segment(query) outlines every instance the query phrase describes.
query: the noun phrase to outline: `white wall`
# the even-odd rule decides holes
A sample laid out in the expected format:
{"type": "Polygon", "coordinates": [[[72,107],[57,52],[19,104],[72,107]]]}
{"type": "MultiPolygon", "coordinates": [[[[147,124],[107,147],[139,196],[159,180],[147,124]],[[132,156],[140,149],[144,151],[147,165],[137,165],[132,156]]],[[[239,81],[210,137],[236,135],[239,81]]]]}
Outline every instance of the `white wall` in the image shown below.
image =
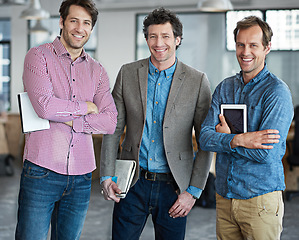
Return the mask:
{"type": "MultiPolygon", "coordinates": [[[[130,1],[129,7],[124,8],[123,0],[121,4],[115,3],[108,3],[113,1],[106,0],[96,1],[100,11],[98,26],[98,47],[96,57],[104,65],[107,70],[111,80],[111,87],[113,85],[115,78],[120,67],[123,63],[130,62],[135,60],[135,17],[136,13],[144,12],[147,13],[157,6],[162,5],[176,11],[192,11],[196,8],[197,0],[165,0],[157,1],[151,0],[147,1],[135,0],[130,1]],[[182,1],[186,5],[182,7],[182,1]]],[[[28,45],[27,40],[27,24],[25,20],[19,18],[21,12],[27,6],[12,6],[10,7],[0,6],[0,17],[11,17],[12,30],[11,59],[11,84],[12,90],[11,92],[12,112],[18,112],[16,97],[17,93],[23,90],[22,80],[23,60],[27,50],[28,45]]],[[[235,8],[248,8],[255,9],[260,8],[264,9],[281,8],[299,8],[299,0],[248,0],[248,5],[239,5],[235,4],[235,8]]],[[[48,10],[53,15],[57,15],[61,0],[41,0],[42,7],[48,10]]],[[[238,0],[232,0],[233,3],[238,0]]]]}
{"type": "Polygon", "coordinates": [[[97,25],[98,25],[98,41],[97,58],[103,65],[106,69],[110,78],[111,86],[112,87],[117,74],[121,65],[130,61],[134,61],[135,57],[135,12],[131,11],[125,12],[100,12],[100,13],[97,25]]]}

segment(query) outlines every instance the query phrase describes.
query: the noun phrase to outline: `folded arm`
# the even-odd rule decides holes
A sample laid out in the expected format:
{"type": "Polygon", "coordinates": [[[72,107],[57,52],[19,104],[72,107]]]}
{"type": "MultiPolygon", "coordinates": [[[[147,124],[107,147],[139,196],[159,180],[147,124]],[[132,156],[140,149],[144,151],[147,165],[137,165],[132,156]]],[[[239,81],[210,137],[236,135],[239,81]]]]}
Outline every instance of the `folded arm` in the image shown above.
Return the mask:
{"type": "MultiPolygon", "coordinates": [[[[272,149],[274,145],[267,145],[265,144],[270,144],[279,143],[279,137],[280,139],[279,131],[274,129],[266,129],[268,130],[263,130],[259,131],[242,133],[243,134],[237,134],[235,135],[230,143],[230,145],[232,149],[238,147],[244,147],[250,149],[272,149]]],[[[215,127],[216,131],[216,132],[223,133],[231,134],[231,130],[226,122],[225,118],[221,113],[219,116],[220,123],[215,127]]]]}
{"type": "Polygon", "coordinates": [[[92,88],[91,91],[96,93],[87,97],[86,100],[69,99],[69,93],[68,92],[70,88],[67,76],[63,76],[65,78],[60,82],[56,81],[56,88],[53,84],[53,77],[62,77],[62,74],[57,76],[55,71],[50,74],[48,68],[48,63],[44,55],[38,49],[34,48],[28,51],[28,53],[25,58],[23,77],[24,87],[27,92],[34,109],[38,116],[53,122],[66,124],[73,127],[76,132],[93,133],[112,133],[115,129],[117,113],[112,97],[110,93],[109,80],[107,74],[103,68],[99,66],[101,68],[99,76],[101,82],[95,91],[92,88]]]}
{"type": "Polygon", "coordinates": [[[204,122],[200,136],[200,142],[203,149],[209,151],[213,151],[219,153],[227,153],[231,154],[237,158],[245,158],[251,161],[263,163],[272,157],[268,156],[277,152],[271,150],[275,148],[282,147],[286,139],[293,114],[293,110],[290,97],[284,90],[275,92],[275,94],[271,92],[273,94],[264,97],[263,110],[261,118],[250,124],[255,127],[249,127],[249,132],[241,134],[230,134],[230,130],[227,129],[227,126],[223,125],[219,119],[219,108],[220,104],[217,99],[213,98],[212,104],[207,117],[204,122]]]}

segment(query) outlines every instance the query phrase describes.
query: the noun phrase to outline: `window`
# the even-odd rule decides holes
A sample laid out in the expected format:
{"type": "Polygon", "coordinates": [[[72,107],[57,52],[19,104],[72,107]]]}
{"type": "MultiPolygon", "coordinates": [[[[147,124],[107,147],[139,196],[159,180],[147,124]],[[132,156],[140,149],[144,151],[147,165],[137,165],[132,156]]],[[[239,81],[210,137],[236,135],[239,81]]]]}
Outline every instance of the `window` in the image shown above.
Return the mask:
{"type": "Polygon", "coordinates": [[[252,10],[244,11],[231,11],[227,12],[226,17],[226,30],[227,50],[231,51],[235,49],[235,43],[233,37],[233,31],[236,25],[236,22],[240,20],[249,15],[254,15],[266,20],[272,29],[273,33],[271,50],[299,50],[299,38],[298,34],[299,28],[299,10],[293,9],[295,10],[276,10],[256,11],[252,10]]]}
{"type": "Polygon", "coordinates": [[[233,32],[236,26],[236,23],[244,18],[244,17],[252,15],[257,16],[261,18],[263,18],[263,14],[262,11],[256,10],[249,10],[247,11],[228,11],[226,15],[226,44],[227,50],[232,51],[236,50],[235,49],[235,44],[233,32]]]}
{"type": "Polygon", "coordinates": [[[299,10],[267,10],[266,13],[266,20],[269,24],[273,31],[272,46],[272,50],[299,50],[299,40],[298,36],[299,26],[299,10]]]}
{"type": "Polygon", "coordinates": [[[10,108],[10,78],[11,80],[10,73],[10,42],[11,38],[10,25],[10,20],[2,19],[0,19],[0,108],[4,108],[0,110],[0,111],[4,111],[2,110],[8,111],[10,108]]]}

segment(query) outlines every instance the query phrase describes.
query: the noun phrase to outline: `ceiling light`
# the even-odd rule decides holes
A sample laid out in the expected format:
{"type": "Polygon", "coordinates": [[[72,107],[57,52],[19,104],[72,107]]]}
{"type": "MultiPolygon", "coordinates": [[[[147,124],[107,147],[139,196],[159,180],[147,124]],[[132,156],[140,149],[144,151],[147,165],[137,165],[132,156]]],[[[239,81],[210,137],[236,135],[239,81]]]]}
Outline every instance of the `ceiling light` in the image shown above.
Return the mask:
{"type": "Polygon", "coordinates": [[[0,0],[0,4],[7,5],[25,5],[27,0],[0,0]]]}
{"type": "Polygon", "coordinates": [[[43,26],[42,27],[41,20],[39,19],[35,21],[37,22],[36,23],[34,27],[30,28],[30,33],[47,33],[49,32],[48,29],[43,26]]]}
{"type": "Polygon", "coordinates": [[[20,17],[29,20],[33,20],[49,18],[50,17],[50,13],[49,12],[42,9],[41,6],[40,1],[38,0],[31,0],[30,3],[29,8],[23,11],[22,12],[20,17]]]}
{"type": "Polygon", "coordinates": [[[233,10],[233,6],[230,0],[202,0],[198,3],[198,7],[200,11],[213,12],[223,12],[231,10],[233,10]]]}

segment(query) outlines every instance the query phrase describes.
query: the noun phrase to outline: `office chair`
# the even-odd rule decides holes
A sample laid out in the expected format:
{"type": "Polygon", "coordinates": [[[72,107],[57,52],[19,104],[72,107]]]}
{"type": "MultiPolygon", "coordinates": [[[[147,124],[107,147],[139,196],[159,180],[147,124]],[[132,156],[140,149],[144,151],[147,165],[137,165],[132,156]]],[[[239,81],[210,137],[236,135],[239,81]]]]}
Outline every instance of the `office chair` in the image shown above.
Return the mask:
{"type": "MultiPolygon", "coordinates": [[[[299,106],[296,106],[295,110],[294,119],[295,123],[294,130],[294,138],[292,143],[292,147],[288,149],[290,149],[290,153],[288,157],[287,156],[287,161],[290,167],[290,171],[293,171],[293,167],[295,166],[299,166],[299,106]]],[[[296,191],[286,191],[286,200],[289,201],[294,196],[299,196],[299,192],[298,190],[296,191]]]]}

